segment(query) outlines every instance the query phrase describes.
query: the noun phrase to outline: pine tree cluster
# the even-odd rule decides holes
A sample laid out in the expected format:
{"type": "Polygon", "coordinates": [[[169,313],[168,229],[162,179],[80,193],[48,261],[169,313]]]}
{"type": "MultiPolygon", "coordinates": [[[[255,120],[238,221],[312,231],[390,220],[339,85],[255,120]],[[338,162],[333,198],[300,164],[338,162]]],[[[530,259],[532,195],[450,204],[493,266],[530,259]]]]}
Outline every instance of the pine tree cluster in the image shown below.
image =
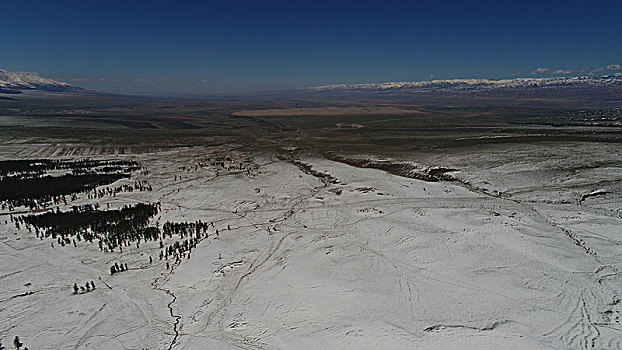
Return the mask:
{"type": "MultiPolygon", "coordinates": [[[[137,170],[146,171],[140,164],[134,161],[124,161],[120,160],[110,161],[85,159],[74,161],[68,161],[42,159],[38,160],[16,160],[0,161],[0,201],[4,210],[7,206],[10,210],[18,206],[25,206],[33,209],[44,208],[51,204],[58,204],[61,200],[66,204],[65,196],[92,190],[99,186],[110,184],[122,178],[130,178],[132,172],[137,170]],[[67,170],[61,175],[50,176],[47,172],[53,170],[67,170]]],[[[134,189],[141,188],[146,190],[151,186],[143,183],[135,183],[134,189]]],[[[129,188],[124,188],[120,190],[129,190],[129,188]]]]}
{"type": "Polygon", "coordinates": [[[100,210],[91,205],[83,208],[75,208],[69,211],[54,211],[11,218],[19,229],[20,224],[25,225],[28,230],[35,231],[35,235],[41,239],[48,237],[55,239],[62,246],[71,243],[73,236],[78,241],[98,242],[100,250],[106,252],[113,251],[118,247],[121,251],[123,246],[128,246],[134,242],[160,239],[160,230],[156,227],[148,226],[150,218],[157,214],[160,209],[160,203],[148,204],[140,203],[134,206],[127,205],[120,209],[100,210]]]}

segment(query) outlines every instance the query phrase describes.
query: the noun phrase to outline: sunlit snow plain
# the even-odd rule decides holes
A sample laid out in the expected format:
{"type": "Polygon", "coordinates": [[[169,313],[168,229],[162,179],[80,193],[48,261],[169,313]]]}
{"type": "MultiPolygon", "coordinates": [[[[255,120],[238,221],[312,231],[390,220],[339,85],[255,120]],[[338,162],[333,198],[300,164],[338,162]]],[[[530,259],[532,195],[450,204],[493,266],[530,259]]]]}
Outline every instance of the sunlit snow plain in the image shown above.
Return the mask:
{"type": "MultiPolygon", "coordinates": [[[[89,201],[84,193],[67,205],[97,202],[114,208],[139,202],[161,202],[163,211],[153,219],[156,223],[202,220],[215,223],[208,236],[192,252],[191,257],[167,270],[156,241],[110,253],[101,253],[96,244],[80,242],[77,246],[51,247],[51,239],[40,240],[23,228],[19,231],[8,219],[25,208],[2,212],[0,226],[0,337],[7,348],[16,334],[31,349],[622,349],[622,277],[622,146],[614,144],[587,143],[493,144],[460,150],[401,153],[398,160],[458,169],[450,174],[472,185],[455,182],[426,182],[393,175],[380,170],[358,168],[317,157],[293,157],[339,180],[328,185],[277,155],[199,147],[110,157],[139,160],[151,173],[123,181],[146,180],[155,188],[152,192],[131,192],[89,201]],[[207,167],[194,169],[198,157],[223,152],[239,160],[249,158],[259,167],[252,174],[207,167]],[[72,284],[93,280],[97,285],[95,292],[73,295],[72,284]],[[126,262],[131,270],[111,276],[108,267],[116,261],[126,262]],[[598,190],[608,193],[579,200],[581,196],[598,190]]],[[[15,159],[9,151],[2,158],[15,159]]]]}

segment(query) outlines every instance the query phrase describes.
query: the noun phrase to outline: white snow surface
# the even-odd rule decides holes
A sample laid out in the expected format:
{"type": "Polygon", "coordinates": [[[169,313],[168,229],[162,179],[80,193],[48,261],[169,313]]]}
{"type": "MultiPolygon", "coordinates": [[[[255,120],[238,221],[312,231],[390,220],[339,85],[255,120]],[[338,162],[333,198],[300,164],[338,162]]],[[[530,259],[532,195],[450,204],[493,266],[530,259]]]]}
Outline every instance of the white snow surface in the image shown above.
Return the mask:
{"type": "Polygon", "coordinates": [[[72,85],[67,83],[47,78],[40,77],[37,73],[29,72],[12,72],[0,69],[0,88],[13,89],[56,89],[75,89],[72,85]]]}
{"type": "Polygon", "coordinates": [[[537,78],[488,79],[439,79],[426,81],[402,82],[366,83],[352,84],[332,84],[308,88],[312,91],[422,91],[420,92],[433,91],[464,92],[479,92],[513,88],[555,87],[566,86],[618,86],[622,85],[622,75],[616,74],[617,75],[594,76],[553,77],[537,78]]]}
{"type": "MultiPolygon", "coordinates": [[[[611,194],[592,197],[583,204],[576,202],[595,169],[575,170],[598,154],[615,160],[622,150],[616,145],[575,144],[564,146],[500,146],[479,150],[476,155],[461,154],[413,155],[414,163],[458,168],[453,174],[481,187],[512,194],[506,197],[483,194],[453,182],[432,183],[394,176],[380,170],[357,168],[320,158],[300,159],[318,171],[335,176],[340,183],[327,185],[288,162],[257,154],[253,160],[260,166],[258,176],[207,168],[182,172],[211,149],[193,148],[133,156],[152,172],[132,178],[151,182],[155,191],[126,193],[97,200],[115,207],[140,201],[160,201],[163,209],[158,221],[214,221],[210,235],[193,250],[191,257],[169,271],[157,257],[160,250],[154,242],[112,253],[101,253],[95,244],[79,243],[77,247],[51,247],[50,240],[37,240],[34,234],[4,223],[10,213],[3,211],[0,235],[0,338],[6,347],[17,334],[30,349],[587,349],[622,349],[620,256],[622,252],[620,230],[622,209],[612,203],[621,198],[619,188],[606,188],[611,194]],[[70,286],[94,280],[98,287],[94,292],[73,295],[70,286]],[[107,268],[116,261],[129,263],[130,271],[110,276],[107,268]],[[574,170],[558,171],[570,152],[574,157],[574,170]],[[540,190],[548,191],[547,200],[541,199],[540,190]],[[571,201],[554,202],[555,196],[571,201]]],[[[607,167],[606,176],[621,183],[622,165],[607,167]]],[[[78,203],[94,202],[81,195],[78,203]]]]}

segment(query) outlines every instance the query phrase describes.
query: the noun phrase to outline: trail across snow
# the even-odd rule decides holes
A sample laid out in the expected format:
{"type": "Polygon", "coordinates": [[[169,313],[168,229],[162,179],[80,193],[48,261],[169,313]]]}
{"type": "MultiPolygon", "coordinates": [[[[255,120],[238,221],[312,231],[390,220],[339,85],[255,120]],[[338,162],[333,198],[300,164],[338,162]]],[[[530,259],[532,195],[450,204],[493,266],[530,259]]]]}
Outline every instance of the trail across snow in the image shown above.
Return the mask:
{"type": "Polygon", "coordinates": [[[396,176],[377,169],[363,169],[320,158],[302,157],[298,165],[256,154],[257,173],[218,171],[190,166],[211,149],[193,148],[136,156],[152,172],[144,177],[155,187],[153,193],[126,193],[99,201],[115,206],[142,201],[161,201],[162,211],[153,223],[203,220],[213,223],[208,235],[192,251],[191,257],[168,266],[157,258],[160,248],[155,241],[104,255],[93,245],[82,243],[76,247],[51,248],[49,241],[36,239],[33,234],[4,223],[0,235],[0,336],[4,342],[18,334],[31,349],[111,349],[115,348],[182,349],[414,349],[622,349],[622,283],[619,258],[622,251],[620,234],[622,164],[615,158],[620,146],[593,144],[509,145],[436,154],[413,154],[410,161],[459,169],[451,174],[468,183],[422,181],[396,176]],[[71,285],[94,279],[99,287],[92,292],[72,296],[71,285]],[[107,269],[113,262],[128,262],[129,271],[109,276],[107,269]],[[607,194],[581,197],[596,190],[607,194]]]}

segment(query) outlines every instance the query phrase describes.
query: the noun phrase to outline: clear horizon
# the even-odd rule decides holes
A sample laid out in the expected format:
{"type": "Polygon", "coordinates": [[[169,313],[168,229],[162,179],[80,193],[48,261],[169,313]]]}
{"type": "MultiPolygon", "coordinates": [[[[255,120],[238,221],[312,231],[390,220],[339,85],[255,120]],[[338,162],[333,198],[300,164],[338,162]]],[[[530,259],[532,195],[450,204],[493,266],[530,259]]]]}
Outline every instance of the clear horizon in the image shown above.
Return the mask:
{"type": "Polygon", "coordinates": [[[622,2],[602,1],[587,3],[553,1],[542,4],[535,2],[508,4],[493,1],[461,2],[420,2],[416,4],[393,2],[269,2],[243,1],[234,3],[212,2],[190,2],[174,5],[163,2],[99,2],[61,1],[55,2],[5,1],[0,16],[0,68],[12,71],[31,71],[90,89],[106,92],[149,94],[201,94],[293,89],[326,84],[429,80],[433,79],[538,77],[568,75],[602,75],[622,72],[622,22],[616,17],[622,11],[622,2]]]}

